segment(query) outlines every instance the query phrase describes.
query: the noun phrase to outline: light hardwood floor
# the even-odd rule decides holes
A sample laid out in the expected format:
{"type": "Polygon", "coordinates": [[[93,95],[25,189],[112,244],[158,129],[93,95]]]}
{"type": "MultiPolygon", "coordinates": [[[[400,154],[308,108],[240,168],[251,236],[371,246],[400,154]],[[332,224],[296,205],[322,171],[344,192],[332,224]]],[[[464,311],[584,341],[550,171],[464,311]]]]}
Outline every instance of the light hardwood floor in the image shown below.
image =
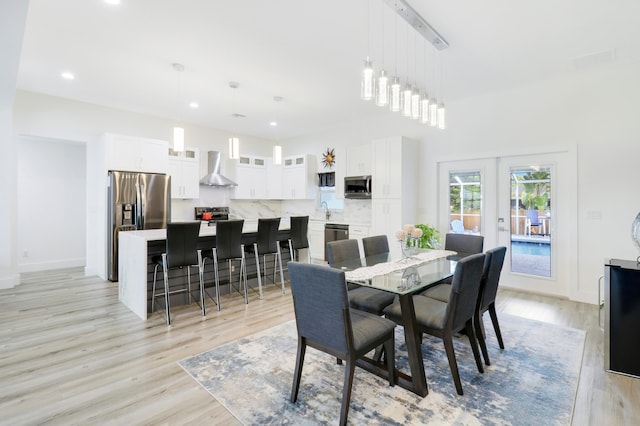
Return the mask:
{"type": "MultiPolygon", "coordinates": [[[[84,277],[80,268],[56,271],[23,274],[21,284],[14,289],[0,290],[0,423],[9,425],[40,424],[151,424],[170,425],[193,424],[238,424],[231,415],[177,365],[177,361],[236,339],[293,319],[290,291],[284,296],[276,286],[269,285],[261,302],[254,293],[247,306],[238,294],[223,296],[223,311],[217,312],[211,302],[207,316],[203,319],[196,304],[172,309],[172,327],[166,327],[162,313],[155,313],[144,323],[119,302],[117,284],[102,281],[96,277],[84,277]]],[[[603,371],[603,333],[598,327],[596,306],[502,289],[498,298],[499,311],[543,321],[586,330],[587,339],[573,419],[573,425],[627,425],[640,424],[640,380],[603,371]]]]}

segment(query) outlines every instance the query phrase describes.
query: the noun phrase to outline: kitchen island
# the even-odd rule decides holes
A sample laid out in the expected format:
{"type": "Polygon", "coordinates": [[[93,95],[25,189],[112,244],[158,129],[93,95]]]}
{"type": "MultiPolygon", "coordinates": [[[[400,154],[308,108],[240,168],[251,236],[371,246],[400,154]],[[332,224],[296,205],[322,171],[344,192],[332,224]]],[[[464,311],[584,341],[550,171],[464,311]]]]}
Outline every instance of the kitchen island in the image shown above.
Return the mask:
{"type": "MultiPolygon", "coordinates": [[[[118,273],[119,277],[119,300],[138,316],[145,321],[151,312],[151,300],[153,281],[153,274],[155,265],[151,260],[153,256],[163,253],[166,248],[166,229],[153,229],[136,231],[120,232],[119,237],[118,273]]],[[[215,246],[216,227],[202,225],[200,231],[198,249],[209,250],[215,246]]],[[[245,222],[242,241],[246,248],[256,242],[257,222],[245,222]]],[[[182,286],[187,280],[186,270],[170,270],[170,287],[182,286]]],[[[212,262],[206,262],[204,281],[206,287],[211,289],[215,286],[212,262]]],[[[289,238],[288,222],[282,221],[278,234],[278,240],[284,241],[289,238]]],[[[171,304],[179,304],[190,303],[187,294],[172,296],[171,304]]],[[[248,271],[255,270],[255,257],[251,254],[246,256],[248,271]]],[[[198,272],[197,268],[191,268],[191,281],[197,285],[198,279],[198,272]]],[[[220,278],[228,277],[225,262],[220,265],[220,278]]],[[[283,266],[289,259],[288,250],[283,250],[282,255],[283,266]]],[[[162,272],[158,271],[158,285],[163,286],[162,272]]]]}

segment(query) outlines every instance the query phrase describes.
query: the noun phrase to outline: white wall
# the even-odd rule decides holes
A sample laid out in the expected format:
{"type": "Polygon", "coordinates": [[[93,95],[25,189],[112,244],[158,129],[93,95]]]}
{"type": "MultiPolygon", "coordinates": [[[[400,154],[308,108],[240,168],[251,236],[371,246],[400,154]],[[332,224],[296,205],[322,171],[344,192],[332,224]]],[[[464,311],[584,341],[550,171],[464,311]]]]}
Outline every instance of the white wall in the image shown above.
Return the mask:
{"type": "Polygon", "coordinates": [[[86,210],[86,145],[77,143],[45,139],[22,137],[20,141],[18,160],[18,239],[19,271],[22,272],[80,266],[85,266],[86,210]]]}

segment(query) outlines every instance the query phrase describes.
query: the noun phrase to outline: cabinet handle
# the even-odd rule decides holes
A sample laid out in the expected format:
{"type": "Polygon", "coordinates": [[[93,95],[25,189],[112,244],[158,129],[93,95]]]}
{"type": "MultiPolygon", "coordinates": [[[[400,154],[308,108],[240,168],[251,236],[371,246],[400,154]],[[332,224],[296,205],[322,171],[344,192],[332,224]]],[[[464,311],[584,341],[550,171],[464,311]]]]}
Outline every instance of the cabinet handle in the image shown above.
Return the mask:
{"type": "Polygon", "coordinates": [[[601,318],[601,312],[603,308],[604,310],[604,301],[602,300],[601,291],[601,285],[603,278],[604,280],[604,275],[603,275],[598,278],[598,325],[600,329],[604,330],[604,326],[602,325],[601,318]]]}

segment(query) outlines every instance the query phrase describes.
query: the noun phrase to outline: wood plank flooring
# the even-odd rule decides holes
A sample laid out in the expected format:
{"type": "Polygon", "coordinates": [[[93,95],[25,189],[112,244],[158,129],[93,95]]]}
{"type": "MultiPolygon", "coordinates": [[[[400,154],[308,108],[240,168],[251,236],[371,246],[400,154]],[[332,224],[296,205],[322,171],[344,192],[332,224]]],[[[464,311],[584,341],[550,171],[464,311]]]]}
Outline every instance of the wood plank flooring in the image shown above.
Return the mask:
{"type": "MultiPolygon", "coordinates": [[[[262,301],[253,293],[247,306],[239,294],[223,295],[223,310],[218,312],[210,301],[207,316],[203,318],[196,304],[172,308],[172,327],[166,326],[162,312],[154,314],[144,323],[119,302],[117,284],[103,281],[96,277],[84,277],[81,269],[62,270],[23,274],[21,286],[0,292],[0,424],[14,425],[57,424],[150,424],[171,425],[194,424],[238,424],[231,414],[215,400],[178,366],[176,361],[289,320],[294,319],[290,292],[283,296],[277,286],[268,285],[262,301]]],[[[640,424],[640,380],[603,371],[603,334],[597,323],[596,306],[502,289],[498,298],[499,311],[586,330],[587,339],[573,421],[575,425],[640,424]]]]}

